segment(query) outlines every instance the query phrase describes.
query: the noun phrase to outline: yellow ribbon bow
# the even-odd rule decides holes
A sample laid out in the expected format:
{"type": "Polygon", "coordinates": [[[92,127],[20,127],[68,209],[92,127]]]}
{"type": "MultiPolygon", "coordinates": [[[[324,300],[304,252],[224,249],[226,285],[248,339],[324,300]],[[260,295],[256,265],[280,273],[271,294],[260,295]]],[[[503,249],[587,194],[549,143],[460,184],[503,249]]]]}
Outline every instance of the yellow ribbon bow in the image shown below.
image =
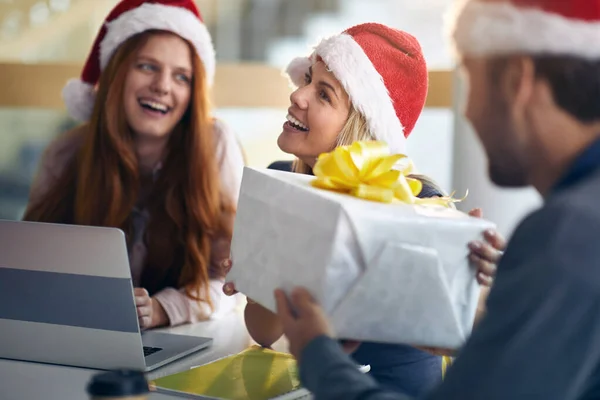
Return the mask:
{"type": "Polygon", "coordinates": [[[348,194],[364,199],[386,203],[399,202],[410,204],[425,204],[440,205],[448,207],[451,203],[461,201],[450,197],[442,197],[421,199],[417,197],[422,189],[422,182],[409,176],[413,170],[413,162],[404,154],[391,154],[386,143],[378,141],[358,141],[349,146],[340,146],[331,152],[321,154],[312,170],[316,178],[310,183],[316,187],[348,194]],[[407,165],[401,169],[394,168],[401,159],[408,161],[407,165]]]}

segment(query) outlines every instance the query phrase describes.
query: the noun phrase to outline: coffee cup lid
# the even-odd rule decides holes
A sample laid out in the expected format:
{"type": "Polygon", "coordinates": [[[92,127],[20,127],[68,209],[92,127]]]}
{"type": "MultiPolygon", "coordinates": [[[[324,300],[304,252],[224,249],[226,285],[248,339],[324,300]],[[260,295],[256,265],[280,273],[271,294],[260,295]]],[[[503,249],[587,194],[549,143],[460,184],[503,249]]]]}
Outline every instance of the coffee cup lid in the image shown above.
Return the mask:
{"type": "Polygon", "coordinates": [[[95,375],[89,383],[87,388],[88,394],[96,396],[125,396],[140,395],[149,393],[149,387],[143,372],[130,370],[116,370],[95,375]]]}

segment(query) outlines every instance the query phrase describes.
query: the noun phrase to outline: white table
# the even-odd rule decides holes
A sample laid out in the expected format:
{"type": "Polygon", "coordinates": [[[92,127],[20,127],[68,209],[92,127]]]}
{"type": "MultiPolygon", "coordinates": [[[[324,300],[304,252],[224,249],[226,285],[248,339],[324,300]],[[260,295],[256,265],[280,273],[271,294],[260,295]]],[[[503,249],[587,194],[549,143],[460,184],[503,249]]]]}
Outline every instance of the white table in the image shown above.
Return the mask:
{"type": "MultiPolygon", "coordinates": [[[[0,360],[0,400],[83,400],[87,399],[85,388],[91,377],[99,371],[89,369],[75,368],[27,362],[4,360],[0,360]]],[[[222,357],[240,352],[250,345],[250,339],[240,311],[236,311],[210,321],[159,330],[172,333],[210,337],[214,339],[211,347],[160,368],[148,374],[149,380],[183,371],[191,367],[208,363],[222,357]]],[[[155,400],[171,399],[171,397],[154,393],[150,399],[155,400]]]]}

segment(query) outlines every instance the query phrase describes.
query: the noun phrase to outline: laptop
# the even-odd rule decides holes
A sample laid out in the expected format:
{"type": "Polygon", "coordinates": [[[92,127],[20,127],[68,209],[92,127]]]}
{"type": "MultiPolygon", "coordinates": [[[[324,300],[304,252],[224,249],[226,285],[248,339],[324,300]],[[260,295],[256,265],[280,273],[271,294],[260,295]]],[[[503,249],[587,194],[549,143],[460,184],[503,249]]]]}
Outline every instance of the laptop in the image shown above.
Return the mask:
{"type": "Polygon", "coordinates": [[[0,220],[0,358],[4,358],[107,370],[121,368],[149,371],[210,346],[213,339],[147,331],[140,332],[124,233],[120,229],[0,220]]]}

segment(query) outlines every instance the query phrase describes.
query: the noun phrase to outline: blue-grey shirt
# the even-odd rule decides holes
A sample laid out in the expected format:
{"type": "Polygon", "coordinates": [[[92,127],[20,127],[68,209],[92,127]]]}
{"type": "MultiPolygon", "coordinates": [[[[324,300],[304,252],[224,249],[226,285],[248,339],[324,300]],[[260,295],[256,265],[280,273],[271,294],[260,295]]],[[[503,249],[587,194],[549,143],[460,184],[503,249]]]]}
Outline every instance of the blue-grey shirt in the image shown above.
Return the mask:
{"type": "MultiPolygon", "coordinates": [[[[516,230],[499,265],[496,279],[487,302],[488,311],[448,372],[443,383],[421,399],[436,400],[586,400],[600,399],[600,140],[583,153],[547,198],[544,206],[526,218],[516,230]]],[[[381,387],[370,377],[360,373],[350,358],[343,353],[336,342],[326,337],[318,337],[303,350],[300,367],[302,383],[320,399],[369,400],[410,399],[381,387]]]]}

